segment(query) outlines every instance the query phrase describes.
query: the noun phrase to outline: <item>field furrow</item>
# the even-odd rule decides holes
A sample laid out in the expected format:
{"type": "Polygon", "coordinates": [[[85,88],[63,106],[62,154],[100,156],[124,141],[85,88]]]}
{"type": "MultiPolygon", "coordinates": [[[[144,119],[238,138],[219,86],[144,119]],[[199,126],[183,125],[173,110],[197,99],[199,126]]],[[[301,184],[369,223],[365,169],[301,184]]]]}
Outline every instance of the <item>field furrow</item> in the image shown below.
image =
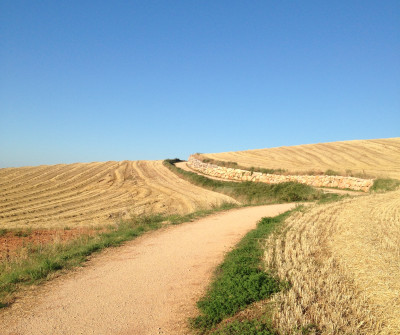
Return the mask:
{"type": "MultiPolygon", "coordinates": [[[[86,184],[90,184],[92,180],[102,176],[107,174],[108,170],[105,165],[101,165],[90,163],[82,167],[77,167],[74,169],[63,175],[59,175],[57,179],[50,178],[44,173],[40,176],[33,179],[28,179],[20,184],[12,185],[7,189],[0,189],[2,196],[14,196],[21,193],[21,190],[25,189],[27,185],[34,185],[36,191],[29,195],[35,196],[46,191],[45,194],[53,188],[68,187],[72,189],[82,186],[77,182],[80,181],[82,185],[86,184]]],[[[59,170],[55,167],[55,174],[59,170]]],[[[110,167],[111,171],[112,167],[110,167]]]]}
{"type": "Polygon", "coordinates": [[[201,189],[179,178],[163,166],[161,161],[150,162],[146,161],[123,161],[121,162],[89,163],[79,163],[67,165],[63,165],[0,169],[0,228],[28,227],[33,228],[47,227],[80,226],[109,223],[115,221],[119,216],[149,213],[179,213],[183,214],[201,208],[207,208],[225,201],[234,202],[234,200],[221,194],[201,189]]]}
{"type": "Polygon", "coordinates": [[[26,219],[28,221],[30,216],[34,215],[33,218],[36,221],[42,221],[46,220],[50,217],[64,218],[73,216],[71,213],[80,215],[87,214],[91,212],[96,212],[99,208],[99,204],[104,203],[108,207],[113,207],[113,205],[117,204],[121,201],[126,202],[127,195],[116,192],[111,194],[106,194],[104,192],[93,198],[87,197],[76,199],[72,201],[67,201],[60,203],[56,203],[50,202],[44,206],[30,207],[29,210],[18,211],[4,214],[15,218],[10,220],[10,222],[16,222],[22,219],[26,219]]]}
{"type": "MultiPolygon", "coordinates": [[[[38,167],[21,167],[19,172],[16,172],[14,168],[9,168],[1,169],[3,173],[0,174],[0,187],[4,193],[10,189],[16,188],[25,184],[29,180],[35,179],[38,176],[46,174],[51,167],[49,166],[40,166],[38,167]]],[[[54,171],[58,169],[57,164],[53,167],[54,171]]]]}
{"type": "Polygon", "coordinates": [[[284,231],[278,233],[267,242],[266,261],[268,265],[276,268],[280,277],[291,283],[291,288],[276,297],[275,302],[277,307],[274,319],[276,325],[282,333],[299,333],[310,325],[315,325],[318,334],[400,334],[400,302],[398,298],[400,290],[400,203],[400,190],[383,194],[376,194],[312,208],[295,214],[287,220],[284,231]]]}
{"type": "MultiPolygon", "coordinates": [[[[44,188],[34,186],[34,189],[27,194],[22,190],[9,194],[3,195],[3,198],[11,198],[17,203],[21,203],[21,199],[23,198],[27,201],[43,202],[47,198],[54,200],[58,197],[64,197],[70,193],[73,194],[90,191],[92,189],[96,190],[98,187],[97,183],[109,184],[111,186],[116,186],[114,182],[114,177],[112,176],[114,168],[105,165],[101,167],[97,166],[93,167],[90,166],[84,167],[86,171],[77,172],[66,175],[61,178],[51,180],[47,182],[47,186],[44,188]]],[[[9,201],[6,203],[12,205],[9,201]]]]}
{"type": "MultiPolygon", "coordinates": [[[[57,182],[54,180],[50,181],[50,186],[41,190],[36,187],[34,191],[27,195],[21,192],[21,195],[14,195],[13,202],[9,201],[5,204],[0,206],[0,211],[5,212],[8,211],[1,207],[7,206],[9,208],[21,208],[26,201],[30,202],[30,207],[33,207],[37,204],[43,204],[47,199],[51,199],[53,203],[65,200],[72,197],[75,199],[82,197],[90,196],[91,193],[99,193],[97,183],[108,183],[112,187],[119,187],[108,177],[112,174],[107,170],[104,169],[96,172],[90,171],[84,174],[80,172],[79,177],[70,174],[57,182]],[[20,202],[23,197],[24,201],[20,202]]],[[[126,178],[130,179],[130,183],[135,183],[135,178],[126,178]]],[[[10,197],[10,194],[5,197],[10,197]]]]}
{"type": "MultiPolygon", "coordinates": [[[[207,205],[203,197],[197,197],[198,194],[202,194],[207,195],[209,191],[203,189],[203,188],[192,185],[192,186],[188,188],[183,180],[174,174],[166,174],[164,170],[168,170],[164,166],[151,161],[137,161],[137,170],[150,188],[157,190],[160,196],[162,195],[163,201],[164,202],[172,204],[173,199],[179,199],[179,207],[182,212],[188,212],[192,211],[196,208],[205,208],[207,205]]],[[[230,201],[229,196],[224,200],[230,201]]],[[[219,200],[213,204],[220,204],[219,200]]]]}

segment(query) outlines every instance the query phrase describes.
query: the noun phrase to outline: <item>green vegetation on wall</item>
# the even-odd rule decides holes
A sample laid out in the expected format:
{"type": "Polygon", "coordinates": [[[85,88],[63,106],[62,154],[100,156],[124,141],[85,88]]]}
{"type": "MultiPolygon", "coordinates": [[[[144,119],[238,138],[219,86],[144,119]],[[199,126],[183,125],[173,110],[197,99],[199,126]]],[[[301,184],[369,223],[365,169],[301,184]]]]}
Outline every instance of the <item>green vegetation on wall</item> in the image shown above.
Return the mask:
{"type": "Polygon", "coordinates": [[[400,180],[388,178],[379,178],[374,180],[374,185],[370,188],[370,192],[379,192],[392,191],[397,189],[400,185],[400,180]]]}
{"type": "Polygon", "coordinates": [[[225,194],[245,204],[261,204],[283,202],[310,201],[328,198],[332,196],[309,186],[295,182],[288,182],[277,184],[269,184],[246,181],[247,182],[236,182],[211,179],[199,174],[178,168],[174,164],[182,160],[177,159],[168,159],[164,161],[164,165],[172,171],[184,179],[196,185],[218,192],[225,194]]]}

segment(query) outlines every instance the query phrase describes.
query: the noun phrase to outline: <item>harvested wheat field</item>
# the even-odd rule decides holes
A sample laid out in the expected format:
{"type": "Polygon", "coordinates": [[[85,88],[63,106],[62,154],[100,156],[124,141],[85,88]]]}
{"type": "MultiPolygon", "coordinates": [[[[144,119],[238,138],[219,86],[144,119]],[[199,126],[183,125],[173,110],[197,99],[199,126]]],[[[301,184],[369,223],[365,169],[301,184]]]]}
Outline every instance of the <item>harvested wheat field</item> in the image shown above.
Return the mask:
{"type": "Polygon", "coordinates": [[[376,177],[388,177],[400,179],[400,137],[396,138],[347,141],[273,148],[233,152],[229,152],[209,154],[201,154],[200,157],[224,161],[233,161],[244,167],[259,167],[273,169],[284,169],[298,172],[319,171],[324,172],[329,169],[337,171],[341,174],[351,173],[354,174],[364,174],[376,177]]]}
{"type": "Polygon", "coordinates": [[[296,213],[286,221],[285,228],[267,241],[266,262],[277,269],[279,277],[288,281],[293,285],[288,290],[275,296],[276,310],[273,321],[282,333],[301,333],[302,329],[314,330],[319,334],[400,334],[400,190],[384,194],[376,194],[321,206],[316,206],[296,213]]]}
{"type": "Polygon", "coordinates": [[[46,228],[87,226],[98,225],[114,221],[120,217],[133,214],[154,213],[168,214],[173,213],[185,214],[201,208],[205,208],[225,202],[235,202],[232,198],[197,187],[181,179],[164,167],[161,161],[112,161],[106,162],[66,164],[59,165],[0,169],[0,228],[46,228]]]}

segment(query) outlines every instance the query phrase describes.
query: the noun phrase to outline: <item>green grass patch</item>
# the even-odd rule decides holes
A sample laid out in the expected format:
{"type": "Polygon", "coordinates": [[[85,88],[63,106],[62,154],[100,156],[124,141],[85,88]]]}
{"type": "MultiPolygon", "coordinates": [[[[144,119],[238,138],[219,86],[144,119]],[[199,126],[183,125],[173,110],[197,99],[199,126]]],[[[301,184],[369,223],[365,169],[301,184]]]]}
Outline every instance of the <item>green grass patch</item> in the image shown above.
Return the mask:
{"type": "Polygon", "coordinates": [[[331,176],[339,176],[340,174],[340,172],[330,169],[329,169],[325,171],[324,175],[331,176]]]}
{"type": "Polygon", "coordinates": [[[163,164],[173,172],[182,178],[198,186],[217,192],[225,194],[245,204],[259,204],[283,202],[306,201],[312,201],[331,196],[325,195],[320,191],[310,186],[294,182],[289,182],[277,184],[267,184],[248,181],[244,182],[237,182],[214,180],[198,174],[178,168],[174,164],[181,161],[178,159],[166,159],[163,164]]]}
{"type": "MultiPolygon", "coordinates": [[[[288,170],[279,168],[279,169],[266,168],[256,167],[251,167],[246,170],[248,170],[252,172],[260,172],[266,174],[287,174],[288,172],[288,170]]],[[[247,169],[245,168],[240,168],[245,170],[247,169]]]]}
{"type": "Polygon", "coordinates": [[[327,193],[324,193],[318,201],[318,204],[323,204],[330,203],[342,200],[342,199],[350,197],[350,195],[346,194],[327,193]]]}
{"type": "MultiPolygon", "coordinates": [[[[219,267],[215,273],[215,277],[206,294],[197,304],[201,314],[191,321],[192,326],[203,334],[219,324],[223,319],[234,315],[254,302],[267,298],[287,286],[287,283],[281,283],[275,275],[263,268],[264,242],[268,235],[277,228],[292,211],[273,217],[268,217],[264,218],[258,223],[257,228],[249,232],[239,243],[234,250],[228,253],[224,261],[219,267]]],[[[227,327],[233,327],[239,330],[243,327],[258,328],[262,326],[253,322],[248,323],[236,324],[227,327]]],[[[260,334],[271,334],[263,332],[260,334]]],[[[269,329],[265,327],[265,331],[269,329]]]]}
{"type": "Polygon", "coordinates": [[[22,286],[27,285],[38,284],[48,279],[57,271],[69,269],[81,265],[87,260],[89,256],[106,248],[118,246],[143,234],[148,231],[155,230],[166,224],[177,224],[190,221],[213,213],[219,211],[229,209],[237,205],[224,203],[209,210],[203,210],[185,215],[155,215],[135,217],[129,220],[121,221],[109,227],[107,231],[99,233],[93,236],[83,235],[76,239],[65,243],[56,243],[43,246],[27,245],[21,252],[24,256],[17,256],[0,261],[0,308],[8,305],[13,302],[14,295],[22,286]]]}
{"type": "Polygon", "coordinates": [[[400,185],[400,180],[388,178],[379,178],[374,180],[373,186],[370,188],[370,192],[383,192],[396,190],[400,185]]]}
{"type": "Polygon", "coordinates": [[[31,235],[32,234],[32,230],[30,229],[26,229],[22,230],[19,230],[13,231],[14,236],[21,237],[27,237],[31,235]]]}
{"type": "Polygon", "coordinates": [[[241,168],[238,164],[237,162],[229,161],[221,161],[208,158],[197,157],[197,159],[198,159],[205,163],[214,164],[222,167],[233,168],[237,169],[241,168]],[[200,158],[202,159],[199,159],[200,158]]]}

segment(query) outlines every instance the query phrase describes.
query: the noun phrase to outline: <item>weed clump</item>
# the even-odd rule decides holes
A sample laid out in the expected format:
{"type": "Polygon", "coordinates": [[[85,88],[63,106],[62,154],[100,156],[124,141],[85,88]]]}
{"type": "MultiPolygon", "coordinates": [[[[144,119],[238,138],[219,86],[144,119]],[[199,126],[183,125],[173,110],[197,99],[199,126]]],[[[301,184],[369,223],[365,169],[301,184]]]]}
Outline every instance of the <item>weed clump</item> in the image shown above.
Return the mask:
{"type": "Polygon", "coordinates": [[[324,174],[328,176],[339,176],[340,174],[340,172],[330,169],[326,170],[324,174]]]}
{"type": "Polygon", "coordinates": [[[373,185],[370,189],[370,191],[377,192],[395,191],[400,185],[400,180],[388,178],[377,178],[379,179],[375,179],[373,185]]]}

